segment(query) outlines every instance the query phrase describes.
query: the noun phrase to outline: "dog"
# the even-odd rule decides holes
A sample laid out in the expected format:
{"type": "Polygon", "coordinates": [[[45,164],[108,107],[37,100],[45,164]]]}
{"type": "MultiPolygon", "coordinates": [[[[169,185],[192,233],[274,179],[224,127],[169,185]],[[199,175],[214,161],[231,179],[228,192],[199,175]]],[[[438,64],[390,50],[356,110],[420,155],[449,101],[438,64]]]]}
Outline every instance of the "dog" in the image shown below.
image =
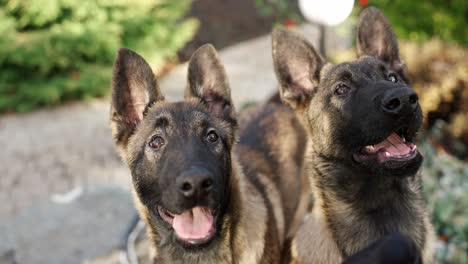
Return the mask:
{"type": "MultiPolygon", "coordinates": [[[[292,139],[294,144],[284,144],[276,131],[293,134],[286,131],[295,127],[276,130],[264,118],[267,107],[260,111],[249,110],[238,120],[230,93],[230,89],[225,71],[213,46],[206,44],[198,49],[191,57],[188,67],[188,75],[184,101],[172,103],[166,101],[158,86],[157,81],[148,63],[138,54],[127,49],[119,50],[113,69],[110,120],[113,138],[121,156],[131,170],[134,200],[140,216],[146,223],[155,263],[279,263],[283,261],[282,250],[295,233],[293,226],[297,229],[306,211],[308,186],[300,183],[307,175],[302,175],[301,165],[303,161],[303,138],[292,139]],[[237,133],[238,127],[244,128],[239,145],[237,133]]],[[[305,132],[300,124],[294,124],[296,128],[305,132]]]]}
{"type": "Polygon", "coordinates": [[[394,233],[400,233],[413,242],[424,263],[433,263],[435,236],[426,208],[421,189],[421,178],[418,172],[423,159],[414,142],[416,134],[421,125],[422,115],[417,95],[408,84],[406,66],[400,58],[397,40],[394,32],[383,14],[377,8],[367,8],[362,12],[357,30],[357,60],[335,65],[326,62],[308,42],[298,34],[284,29],[274,29],[272,36],[272,49],[275,72],[279,83],[279,92],[282,100],[293,108],[307,132],[308,138],[305,154],[304,169],[309,178],[314,199],[314,206],[311,214],[304,220],[292,243],[291,252],[294,263],[337,263],[394,233]]]}

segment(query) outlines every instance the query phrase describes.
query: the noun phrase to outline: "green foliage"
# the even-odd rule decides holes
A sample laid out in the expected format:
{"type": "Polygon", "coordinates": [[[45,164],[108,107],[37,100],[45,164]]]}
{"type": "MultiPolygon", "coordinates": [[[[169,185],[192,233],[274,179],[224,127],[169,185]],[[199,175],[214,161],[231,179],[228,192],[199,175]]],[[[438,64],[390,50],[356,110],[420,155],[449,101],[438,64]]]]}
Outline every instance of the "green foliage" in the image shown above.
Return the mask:
{"type": "Polygon", "coordinates": [[[256,7],[260,15],[265,16],[272,16],[277,20],[275,21],[283,23],[287,20],[290,19],[297,23],[302,22],[303,18],[299,10],[297,1],[283,0],[255,0],[256,7]]]}
{"type": "MultiPolygon", "coordinates": [[[[371,6],[375,6],[382,10],[390,21],[397,33],[398,37],[419,41],[424,41],[433,37],[437,37],[445,41],[458,43],[464,45],[468,45],[468,29],[466,26],[466,21],[467,7],[466,0],[443,0],[421,1],[395,0],[370,0],[361,2],[367,2],[371,6]]],[[[261,15],[268,16],[272,15],[281,22],[286,18],[292,18],[301,21],[301,16],[297,6],[297,0],[292,1],[288,0],[256,0],[256,5],[261,15]]],[[[360,1],[356,1],[357,12],[352,12],[359,15],[359,9],[363,8],[358,5],[360,1]]]]}
{"type": "Polygon", "coordinates": [[[125,0],[8,0],[0,2],[0,76],[0,112],[11,111],[25,112],[41,106],[57,104],[67,100],[88,98],[105,95],[109,88],[113,60],[118,48],[127,47],[141,54],[155,67],[161,67],[164,61],[174,57],[176,53],[193,35],[198,23],[192,19],[182,19],[190,6],[191,1],[181,0],[135,0],[131,1],[125,0]]]}
{"type": "Polygon", "coordinates": [[[423,41],[429,39],[435,35],[445,41],[456,42],[464,45],[468,45],[468,30],[466,26],[466,21],[467,7],[466,0],[443,0],[421,1],[395,0],[369,0],[369,4],[380,8],[385,14],[396,31],[398,36],[413,40],[423,41]]]}

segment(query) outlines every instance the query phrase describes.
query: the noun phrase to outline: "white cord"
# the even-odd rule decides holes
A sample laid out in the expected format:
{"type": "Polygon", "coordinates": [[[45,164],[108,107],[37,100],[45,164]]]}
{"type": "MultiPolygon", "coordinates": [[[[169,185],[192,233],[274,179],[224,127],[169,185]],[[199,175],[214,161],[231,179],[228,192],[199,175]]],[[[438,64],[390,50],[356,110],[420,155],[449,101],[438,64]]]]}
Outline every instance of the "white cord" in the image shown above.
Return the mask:
{"type": "Polygon", "coordinates": [[[120,255],[120,263],[123,264],[138,264],[138,258],[135,247],[136,241],[139,236],[141,233],[145,228],[145,222],[140,219],[136,226],[135,227],[129,235],[127,239],[127,243],[126,250],[127,251],[121,250],[120,255]]]}

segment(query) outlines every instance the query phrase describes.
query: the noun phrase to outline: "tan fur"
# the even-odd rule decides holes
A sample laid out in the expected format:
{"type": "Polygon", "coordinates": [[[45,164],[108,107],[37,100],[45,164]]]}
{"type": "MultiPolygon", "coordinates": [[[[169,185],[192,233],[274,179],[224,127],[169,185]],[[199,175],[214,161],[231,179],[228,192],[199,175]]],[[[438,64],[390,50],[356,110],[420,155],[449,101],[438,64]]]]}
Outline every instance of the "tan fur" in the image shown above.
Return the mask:
{"type": "Polygon", "coordinates": [[[285,240],[291,239],[296,232],[303,218],[310,206],[311,197],[307,175],[302,172],[302,164],[305,147],[305,133],[294,112],[287,106],[279,102],[276,94],[266,103],[249,107],[241,112],[239,117],[241,137],[239,148],[243,149],[244,155],[240,158],[245,164],[249,161],[256,161],[249,165],[250,169],[261,172],[260,178],[262,185],[276,188],[267,192],[269,197],[275,197],[274,192],[280,199],[275,202],[270,198],[274,203],[274,207],[281,207],[283,217],[276,216],[277,219],[284,223],[284,234],[285,240]],[[254,136],[257,144],[253,145],[244,143],[254,136]],[[273,179],[276,174],[279,179],[273,179]]]}
{"type": "MultiPolygon", "coordinates": [[[[341,254],[331,233],[326,223],[323,210],[319,209],[321,201],[316,201],[317,205],[311,214],[306,216],[306,218],[300,227],[293,241],[291,250],[293,259],[290,263],[320,263],[329,264],[340,263],[343,261],[341,254]]],[[[428,229],[426,236],[426,242],[422,252],[423,258],[423,263],[434,263],[435,234],[428,217],[425,217],[425,224],[428,229]]],[[[342,218],[343,221],[351,222],[352,224],[353,215],[348,213],[351,217],[347,218],[342,218]]]]}
{"type": "Polygon", "coordinates": [[[424,221],[424,225],[427,227],[426,232],[426,241],[425,246],[422,251],[423,263],[431,264],[432,263],[436,263],[435,257],[436,251],[436,234],[433,226],[431,222],[429,214],[426,211],[424,221]]]}
{"type": "Polygon", "coordinates": [[[266,193],[268,200],[272,203],[276,225],[277,233],[278,231],[278,236],[280,243],[281,248],[285,239],[285,227],[283,213],[284,215],[283,209],[283,205],[281,199],[281,195],[276,187],[271,181],[268,177],[259,173],[258,178],[261,183],[265,188],[266,193]]]}
{"type": "Polygon", "coordinates": [[[317,213],[317,209],[305,217],[306,218],[300,227],[292,244],[292,256],[294,260],[292,263],[341,263],[342,259],[341,255],[333,239],[331,234],[324,224],[323,224],[324,220],[321,215],[317,213]]]}

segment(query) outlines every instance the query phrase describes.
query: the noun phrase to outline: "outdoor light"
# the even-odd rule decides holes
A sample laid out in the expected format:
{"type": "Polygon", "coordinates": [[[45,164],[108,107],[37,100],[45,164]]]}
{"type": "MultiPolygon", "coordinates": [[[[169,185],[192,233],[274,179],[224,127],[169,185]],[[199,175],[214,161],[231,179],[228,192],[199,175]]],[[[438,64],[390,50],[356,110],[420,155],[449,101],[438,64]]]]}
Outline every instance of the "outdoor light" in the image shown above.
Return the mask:
{"type": "Polygon", "coordinates": [[[354,0],[299,0],[299,7],[301,12],[305,18],[311,22],[319,24],[320,33],[319,34],[319,48],[322,55],[326,57],[325,40],[326,29],[325,26],[334,26],[344,21],[350,14],[353,8],[354,0]]]}
{"type": "Polygon", "coordinates": [[[353,8],[354,0],[299,0],[299,7],[302,13],[307,20],[329,26],[333,26],[338,24],[344,21],[350,14],[353,8]]]}

